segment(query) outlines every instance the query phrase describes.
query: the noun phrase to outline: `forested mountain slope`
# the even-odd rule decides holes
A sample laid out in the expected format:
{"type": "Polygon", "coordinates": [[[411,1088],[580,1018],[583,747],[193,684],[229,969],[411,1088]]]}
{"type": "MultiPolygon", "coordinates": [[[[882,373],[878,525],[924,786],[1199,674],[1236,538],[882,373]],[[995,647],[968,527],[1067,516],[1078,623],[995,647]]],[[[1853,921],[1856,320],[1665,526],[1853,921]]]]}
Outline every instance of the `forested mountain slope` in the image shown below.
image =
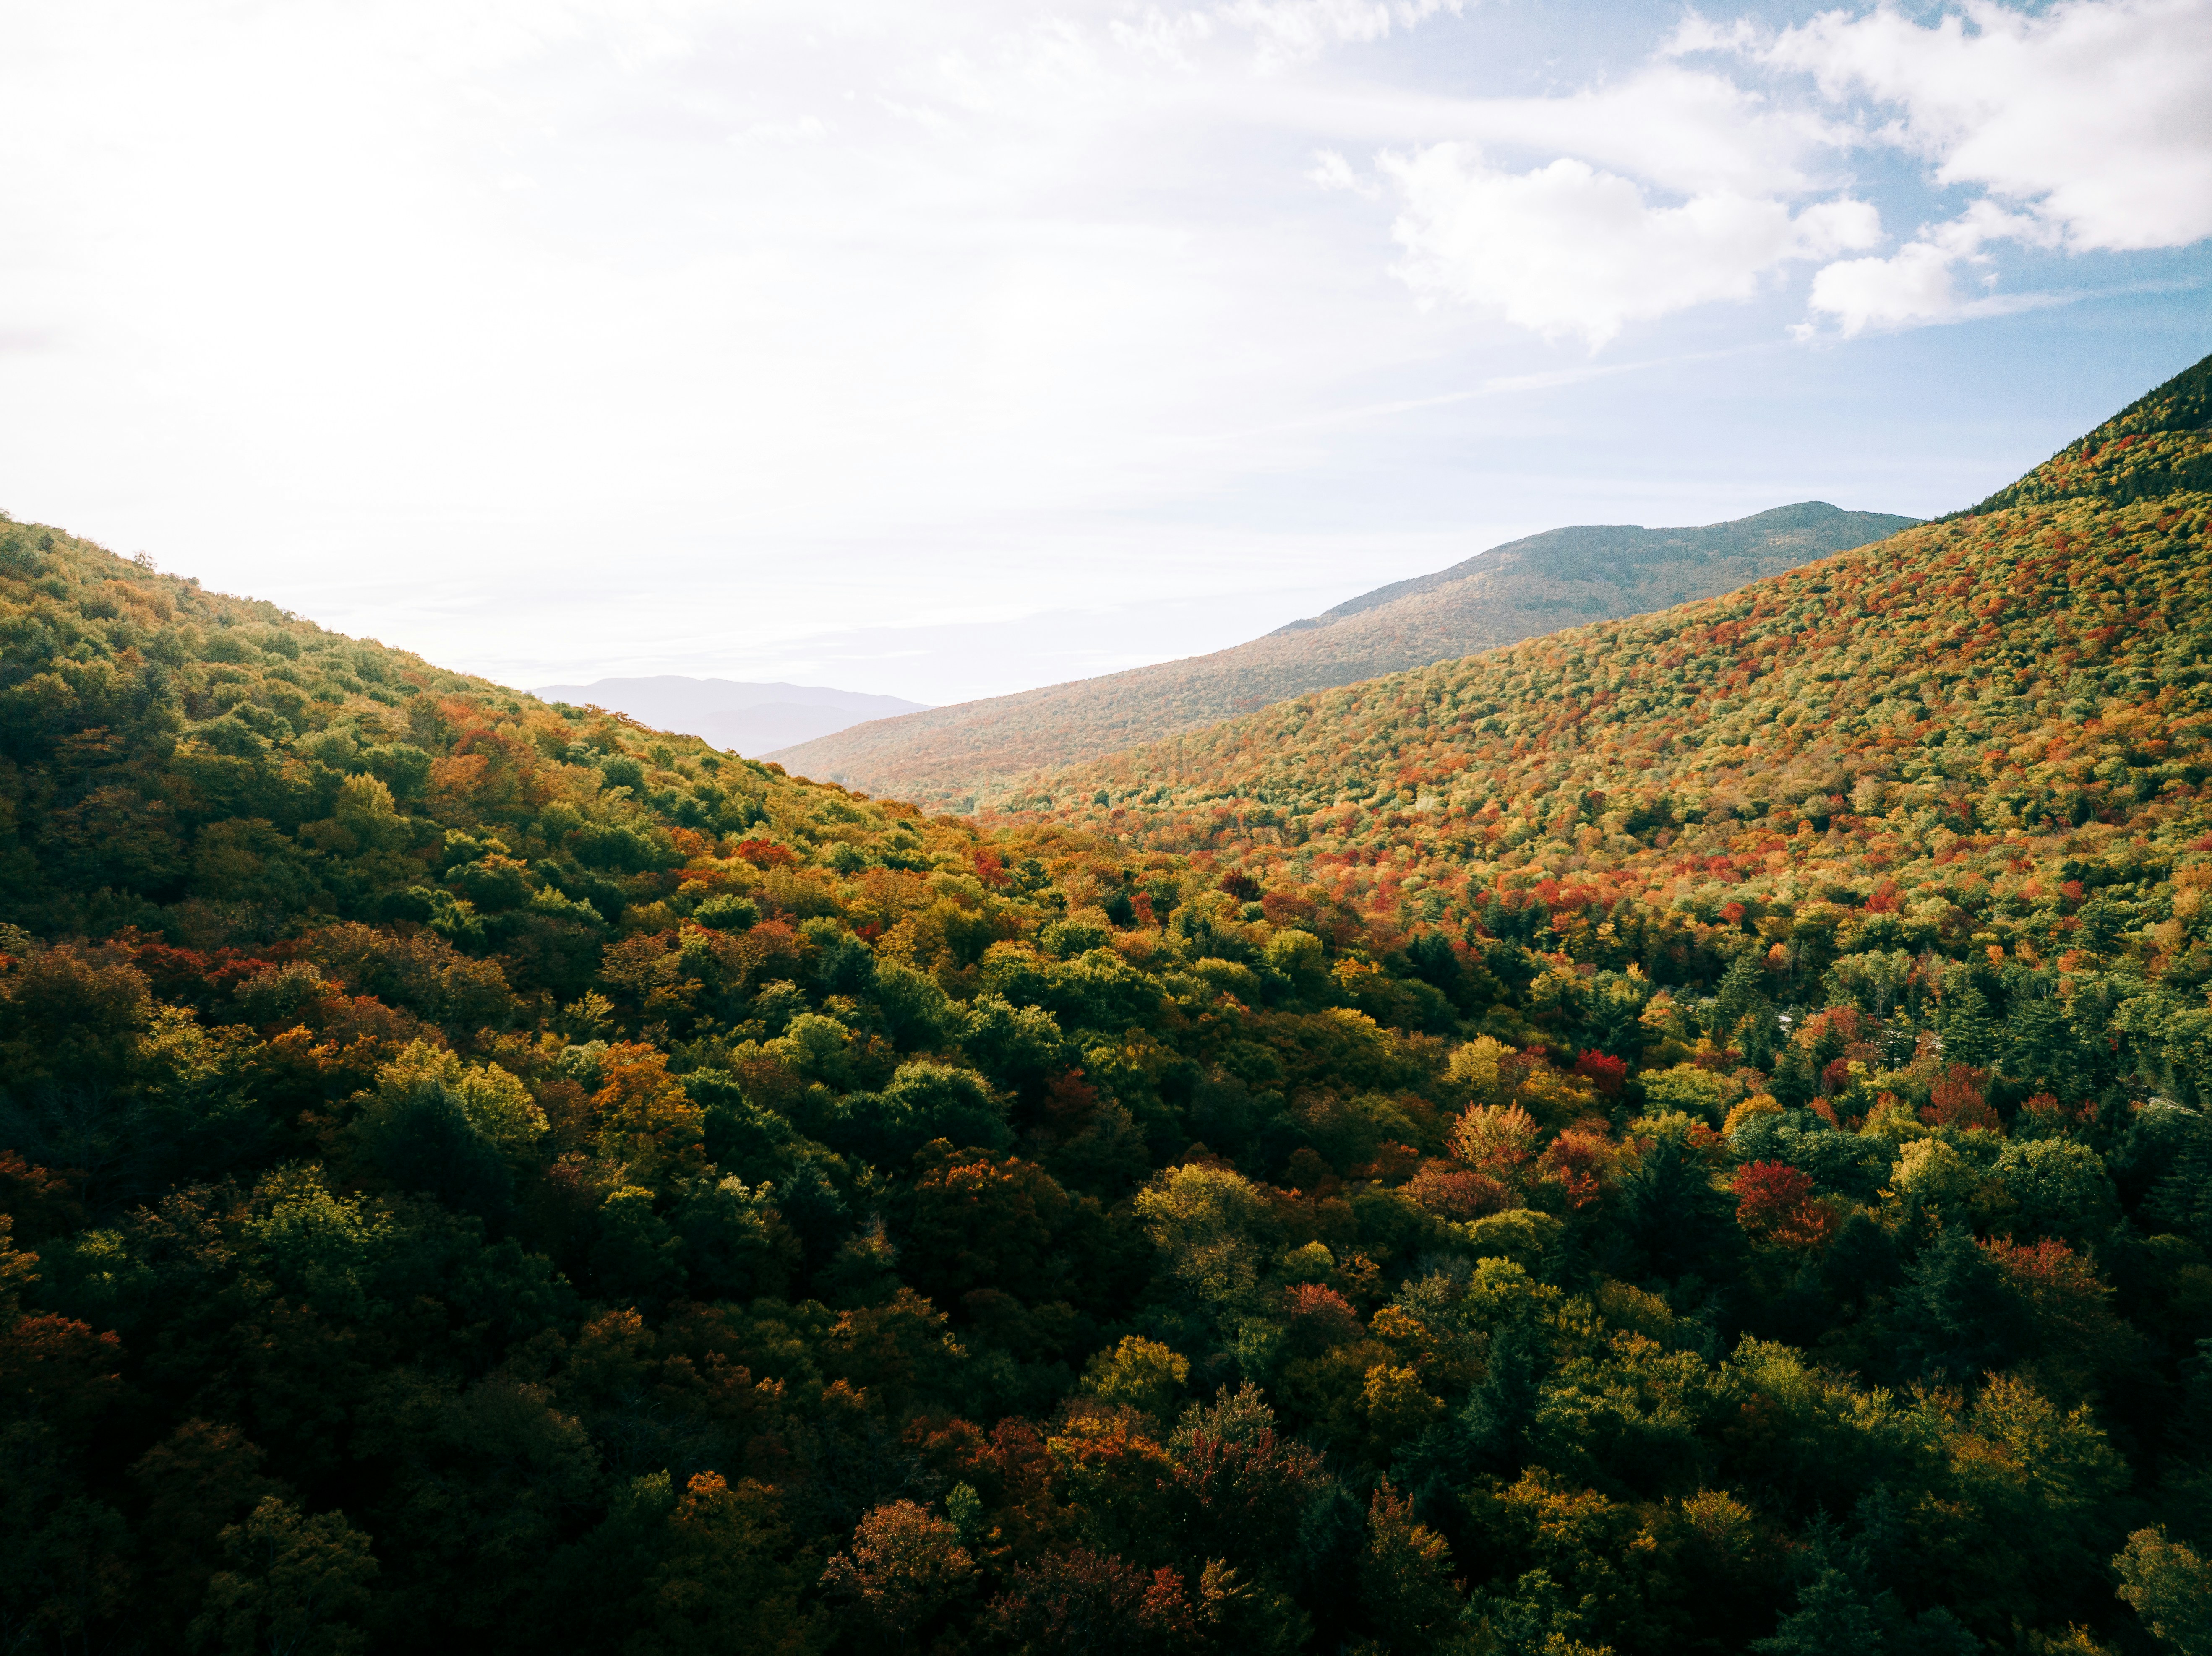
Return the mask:
{"type": "Polygon", "coordinates": [[[1691,530],[1599,525],[1553,530],[1490,549],[1441,572],[1385,586],[1254,641],[1202,656],[866,724],[773,754],[793,770],[953,810],[1004,807],[1013,779],[1038,766],[1085,760],[1212,723],[1287,697],[1460,657],[1595,617],[1626,616],[1722,592],[1827,553],[1876,539],[1909,525],[1911,519],[1809,502],[1691,530]]]}
{"type": "Polygon", "coordinates": [[[938,819],[455,675],[26,525],[0,533],[0,1643],[11,1650],[804,1652],[2114,1652],[2190,1647],[2212,1588],[2212,1213],[2211,807],[2203,797],[2203,493],[2127,497],[2148,476],[2191,480],[2204,451],[2204,372],[2131,410],[2068,462],[2077,492],[1923,531],[1747,594],[1273,710],[1243,731],[1299,743],[1279,765],[1214,732],[1225,784],[1079,825],[938,819]]]}
{"type": "Polygon", "coordinates": [[[1747,834],[1800,860],[1894,879],[1942,840],[1947,868],[1983,833],[2041,852],[2072,834],[2127,843],[2194,795],[2208,628],[2206,372],[2201,366],[2152,394],[2045,464],[1982,507],[1697,604],[1568,631],[1473,658],[1291,701],[1237,720],[1025,782],[1061,813],[1145,846],[1224,851],[1252,869],[1371,866],[1395,880],[1434,856],[1425,905],[1443,917],[1480,914],[1486,880],[1558,861],[1662,889],[1702,870],[1676,866],[1747,834]]]}

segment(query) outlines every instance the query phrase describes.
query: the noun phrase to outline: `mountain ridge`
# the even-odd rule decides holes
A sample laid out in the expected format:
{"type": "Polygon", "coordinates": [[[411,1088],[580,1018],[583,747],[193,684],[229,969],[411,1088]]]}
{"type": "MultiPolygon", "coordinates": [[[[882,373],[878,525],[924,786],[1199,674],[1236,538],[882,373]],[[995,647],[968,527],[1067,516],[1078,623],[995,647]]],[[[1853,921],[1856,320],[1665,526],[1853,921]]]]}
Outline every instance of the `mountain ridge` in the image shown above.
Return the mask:
{"type": "Polygon", "coordinates": [[[2212,589],[2197,514],[2204,488],[2148,494],[2146,482],[2212,479],[2212,434],[2203,426],[2212,382],[2210,357],[2159,387],[1978,507],[1687,606],[1569,629],[1484,656],[1310,695],[1106,759],[1038,773],[1017,786],[1056,800],[1055,818],[1111,829],[1132,843],[1219,850],[1240,845],[1266,863],[1279,859],[1262,842],[1296,840],[1349,812],[1369,818],[1368,840],[1450,838],[1456,831],[1494,847],[1504,816],[1521,822],[1525,843],[1577,789],[1612,803],[1598,815],[1642,816],[1645,836],[1680,818],[1680,777],[1727,775],[1729,804],[1804,796],[1825,780],[1892,786],[1904,767],[1943,775],[1947,759],[1888,756],[1877,762],[1809,753],[1789,732],[1803,720],[1796,700],[1746,699],[1750,688],[1782,672],[1784,695],[1852,708],[1851,736],[1866,737],[1868,709],[1881,708],[1881,730],[1925,723],[1931,705],[1956,709],[1955,685],[1978,688],[1992,654],[2010,682],[2045,686],[2007,713],[2010,743],[2072,710],[2076,721],[2135,682],[2110,664],[2141,655],[2177,660],[2172,673],[2203,675],[2180,658],[2212,645],[2200,591],[2212,589]],[[1643,735],[1635,761],[1594,762],[1571,740],[1562,776],[1538,776],[1514,756],[1521,747],[1620,722],[1626,707],[1643,735]],[[1726,651],[1710,683],[1642,689],[1612,659],[1664,661],[1704,648],[1726,651]],[[2025,592],[2036,636],[2014,641],[2010,634],[2025,592]],[[2042,560],[2029,579],[2020,542],[2031,535],[2042,560]],[[2097,543],[2118,538],[2127,556],[2106,556],[2097,543]],[[1400,818],[1396,829],[1372,828],[1377,816],[1400,818]]]}
{"type": "Polygon", "coordinates": [[[1557,566],[1571,558],[1583,561],[1583,579],[1618,579],[1615,568],[1601,561],[1604,551],[1613,551],[1617,561],[1628,561],[1632,552],[1682,544],[1685,537],[1699,537],[1699,550],[1709,552],[1717,545],[1744,548],[1759,540],[1760,531],[1785,532],[1812,529],[1836,518],[1881,521],[1898,528],[1914,521],[1891,514],[1845,513],[1826,501],[1800,502],[1714,525],[1656,528],[1632,525],[1583,525],[1561,526],[1488,549],[1443,570],[1387,585],[1340,604],[1315,617],[1292,622],[1267,636],[1313,630],[1403,599],[1435,591],[1475,574],[1494,573],[1501,561],[1544,556],[1555,577],[1564,573],[1557,566]]]}
{"type": "Polygon", "coordinates": [[[1463,655],[1547,631],[1587,616],[1633,614],[1677,598],[1723,591],[1815,555],[1878,537],[1914,520],[1891,514],[1845,512],[1821,502],[1804,502],[1726,523],[1678,529],[1589,525],[1553,530],[1484,551],[1443,571],[1376,588],[1323,614],[1220,652],[864,725],[771,755],[792,769],[945,808],[969,809],[1009,779],[1042,764],[1095,756],[1299,694],[1463,655]]]}

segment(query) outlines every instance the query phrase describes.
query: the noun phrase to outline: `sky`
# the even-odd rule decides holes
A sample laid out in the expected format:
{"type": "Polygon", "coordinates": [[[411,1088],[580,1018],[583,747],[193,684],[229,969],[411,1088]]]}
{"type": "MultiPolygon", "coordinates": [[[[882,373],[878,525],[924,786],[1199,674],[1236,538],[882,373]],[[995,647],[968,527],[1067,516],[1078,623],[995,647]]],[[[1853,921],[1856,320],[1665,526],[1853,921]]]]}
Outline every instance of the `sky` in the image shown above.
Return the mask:
{"type": "Polygon", "coordinates": [[[655,672],[794,681],[951,702],[1218,648],[1519,535],[1567,523],[1707,523],[1802,499],[1924,516],[1971,505],[2212,345],[2212,0],[2075,0],[2055,5],[1684,6],[1506,0],[1233,0],[1188,5],[1040,0],[0,0],[0,509],[517,687],[655,672]]]}

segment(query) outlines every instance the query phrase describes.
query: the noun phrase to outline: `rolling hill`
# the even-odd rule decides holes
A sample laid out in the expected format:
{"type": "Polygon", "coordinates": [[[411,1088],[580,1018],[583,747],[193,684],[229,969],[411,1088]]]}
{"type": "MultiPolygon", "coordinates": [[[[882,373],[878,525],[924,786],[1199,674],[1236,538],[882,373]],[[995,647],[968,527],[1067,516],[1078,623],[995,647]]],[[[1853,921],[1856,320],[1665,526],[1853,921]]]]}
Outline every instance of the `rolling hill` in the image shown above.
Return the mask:
{"type": "Polygon", "coordinates": [[[701,737],[720,749],[751,757],[833,733],[859,723],[925,711],[927,706],[897,697],[822,687],[656,675],[649,677],[601,679],[587,684],[544,686],[532,692],[544,701],[609,707],[652,726],[701,737]]]}
{"type": "MultiPolygon", "coordinates": [[[[1626,899],[1705,914],[1728,904],[1771,915],[1778,937],[1796,936],[1792,911],[1834,917],[1885,892],[1922,891],[1929,918],[1906,927],[1915,939],[1955,931],[2018,950],[2023,962],[2063,953],[2087,861],[2116,868],[2094,880],[2116,924],[2164,925],[2169,917],[2149,891],[2204,825],[2201,786],[2212,770],[2212,360],[2160,387],[1980,507],[1697,604],[1560,632],[1468,659],[1297,698],[1238,719],[1020,783],[1031,804],[1137,846],[1214,853],[1263,883],[1316,881],[1355,905],[1458,925],[1540,888],[1559,925],[1626,899]]],[[[2194,944],[2172,957],[2188,983],[2212,975],[2212,959],[2194,944]]]]}
{"type": "Polygon", "coordinates": [[[2212,1593],[2212,360],[1974,511],[1711,599],[1310,696],[1036,782],[1062,809],[996,820],[931,816],[575,707],[556,707],[111,554],[52,526],[0,524],[0,1635],[12,1650],[688,1653],[1544,1651],[2135,1651],[2212,1593]]]}
{"type": "Polygon", "coordinates": [[[1429,576],[1389,585],[1266,636],[1211,654],[862,725],[773,755],[791,770],[950,810],[999,804],[1012,777],[1048,763],[1087,759],[1205,725],[1286,697],[1463,656],[1593,618],[1631,615],[1730,590],[1748,581],[1893,532],[1914,520],[1808,502],[1694,530],[1589,525],[1556,530],[1499,546],[1429,576]]]}

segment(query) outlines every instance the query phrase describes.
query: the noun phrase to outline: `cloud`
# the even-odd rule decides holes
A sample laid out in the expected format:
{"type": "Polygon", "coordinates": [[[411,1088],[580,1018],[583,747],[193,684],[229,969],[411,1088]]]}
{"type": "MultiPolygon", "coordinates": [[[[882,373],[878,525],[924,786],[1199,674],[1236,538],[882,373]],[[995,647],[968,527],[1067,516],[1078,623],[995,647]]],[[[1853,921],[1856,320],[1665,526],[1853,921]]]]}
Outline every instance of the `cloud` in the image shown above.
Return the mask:
{"type": "Polygon", "coordinates": [[[2051,302],[2051,295],[1997,294],[1990,245],[2004,240],[2072,253],[2179,247],[2212,234],[2212,5],[2203,0],[2075,0],[2033,15],[1985,0],[1967,0],[1963,10],[1923,24],[1886,3],[1857,16],[1833,11],[1770,37],[1693,23],[1678,35],[1679,50],[1723,49],[1810,76],[1830,100],[1868,100],[1865,143],[1925,160],[1936,185],[1983,191],[1951,221],[1925,226],[1893,255],[1841,261],[1816,272],[1808,299],[1811,312],[1835,321],[1844,334],[1963,319],[2051,302]],[[1966,266],[1980,266],[1978,294],[1961,282],[1966,266]]]}
{"type": "Polygon", "coordinates": [[[1878,214],[1869,203],[1844,197],[1794,211],[1783,200],[1718,190],[1696,195],[1680,205],[1654,204],[1636,182],[1570,156],[1518,174],[1492,168],[1468,146],[1445,143],[1410,156],[1385,155],[1381,165],[1404,197],[1404,209],[1393,231],[1407,254],[1399,274],[1425,298],[1446,298],[1499,309],[1509,320],[1552,338],[1578,335],[1595,349],[1632,321],[1663,317],[1704,303],[1753,298],[1768,274],[1790,263],[1871,246],[1880,237],[1878,214]]]}
{"type": "MultiPolygon", "coordinates": [[[[1549,338],[1575,336],[1599,347],[1627,326],[1712,302],[1750,298],[1795,264],[1851,252],[1814,273],[1808,310],[1846,335],[2002,312],[2050,301],[2049,295],[1997,294],[1996,243],[2077,253],[2182,247],[2212,231],[2212,3],[2205,0],[2074,0],[2034,13],[1978,0],[1923,23],[1886,2],[1868,11],[1831,11],[1780,32],[1690,14],[1643,69],[1622,81],[1554,97],[1473,100],[1455,112],[1454,137],[1380,162],[1404,199],[1395,234],[1407,255],[1397,271],[1422,296],[1487,306],[1549,338]],[[1878,257],[1879,221],[1844,170],[1854,156],[1889,151],[1923,159],[1936,185],[1975,192],[1962,209],[1878,257]],[[1741,66],[1724,75],[1683,61],[1712,52],[1741,66]],[[1743,84],[1763,70],[1778,72],[1771,86],[1743,84]]],[[[1358,182],[1349,164],[1327,158],[1314,181],[1340,190],[1358,182]]]]}
{"type": "Polygon", "coordinates": [[[1112,39],[1190,72],[1200,68],[1197,54],[1209,43],[1226,37],[1248,36],[1256,47],[1255,66],[1266,73],[1311,63],[1337,45],[1371,44],[1443,15],[1459,16],[1467,9],[1468,0],[1229,0],[1227,4],[1170,13],[1152,5],[1136,19],[1110,18],[1106,27],[1112,39]]]}
{"type": "Polygon", "coordinates": [[[817,117],[809,114],[793,121],[755,123],[741,135],[744,140],[775,146],[787,146],[818,142],[830,135],[830,128],[817,117]]]}
{"type": "MultiPolygon", "coordinates": [[[[2058,237],[2048,225],[2024,214],[2011,213],[1984,199],[1953,221],[1924,227],[1893,256],[1838,261],[1815,273],[1808,299],[1811,310],[1834,318],[1847,337],[1871,329],[1895,328],[2010,312],[2052,301],[2045,295],[1985,294],[1970,298],[1961,294],[1957,278],[1961,263],[1983,266],[1984,288],[1993,287],[1996,279],[1986,246],[1991,242],[2008,240],[2050,247],[2058,237]]],[[[1801,339],[1813,330],[1798,329],[1801,339]]]]}
{"type": "Polygon", "coordinates": [[[2184,246],[2212,234],[2212,8],[2203,0],[2074,0],[2032,15],[1982,0],[1969,0],[1963,10],[1923,26],[1887,3],[1858,17],[1830,11],[1752,50],[1771,64],[1808,72],[1832,100],[1864,94],[1896,112],[1871,137],[1927,159],[1939,185],[1978,186],[2060,234],[2068,250],[2128,251],[2184,246]]]}
{"type": "Polygon", "coordinates": [[[1315,153],[1316,166],[1307,177],[1318,187],[1325,191],[1341,191],[1371,198],[1380,193],[1373,181],[1358,174],[1340,152],[1331,149],[1322,149],[1315,153]]]}
{"type": "Polygon", "coordinates": [[[1214,13],[1224,24],[1251,32],[1257,42],[1263,67],[1312,61],[1334,45],[1371,43],[1389,37],[1395,30],[1409,29],[1439,15],[1460,15],[1465,9],[1466,0],[1234,0],[1214,13]]]}
{"type": "Polygon", "coordinates": [[[1551,97],[1492,98],[1469,101],[1453,112],[1457,138],[1537,158],[1571,155],[1676,193],[1729,191],[1758,196],[1799,196],[1840,178],[1836,159],[1857,139],[1856,130],[1804,100],[1780,101],[1711,70],[1692,69],[1662,59],[1623,79],[1551,97]]]}
{"type": "MultiPolygon", "coordinates": [[[[1955,257],[1936,244],[1915,240],[1887,258],[1867,258],[1832,263],[1815,273],[1808,299],[1810,310],[1833,318],[1844,336],[2011,313],[2057,301],[2056,296],[2039,294],[1989,294],[1968,299],[1959,291],[1955,257]]],[[[1801,340],[1813,339],[1820,331],[1809,322],[1792,327],[1792,336],[1801,340]]]]}

